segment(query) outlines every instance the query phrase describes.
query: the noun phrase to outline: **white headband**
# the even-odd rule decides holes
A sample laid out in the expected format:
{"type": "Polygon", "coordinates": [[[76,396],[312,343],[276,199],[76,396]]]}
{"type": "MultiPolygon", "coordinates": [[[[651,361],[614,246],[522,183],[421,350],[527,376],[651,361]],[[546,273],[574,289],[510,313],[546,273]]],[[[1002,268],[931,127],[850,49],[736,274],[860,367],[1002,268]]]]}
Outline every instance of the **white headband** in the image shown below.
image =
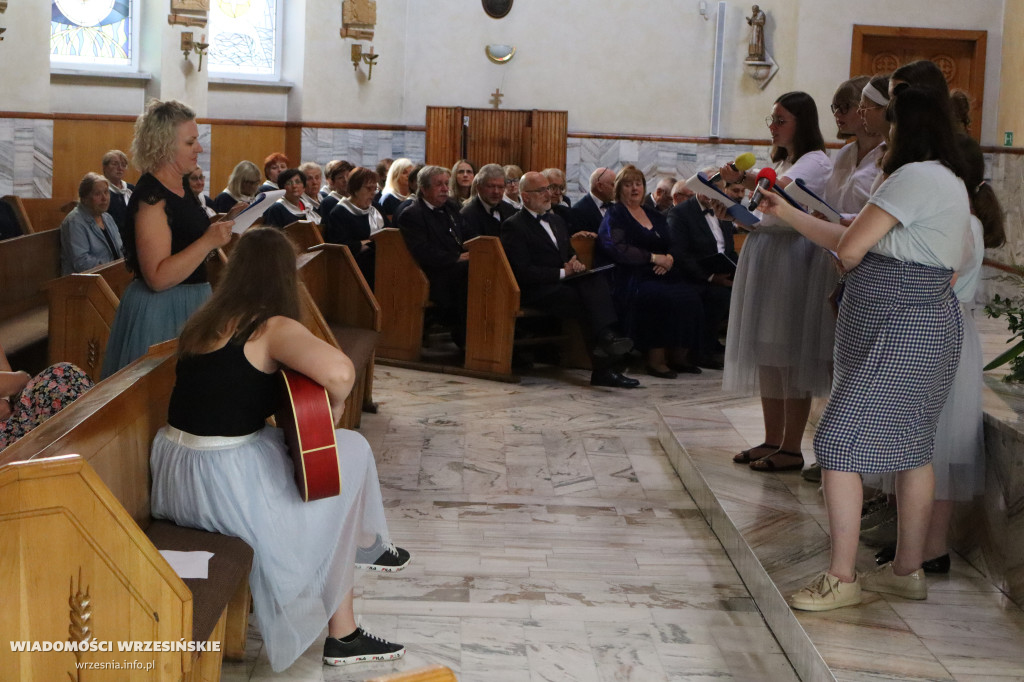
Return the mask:
{"type": "Polygon", "coordinates": [[[882,93],[869,82],[864,87],[862,91],[862,95],[880,106],[887,106],[889,102],[888,97],[882,93]]]}

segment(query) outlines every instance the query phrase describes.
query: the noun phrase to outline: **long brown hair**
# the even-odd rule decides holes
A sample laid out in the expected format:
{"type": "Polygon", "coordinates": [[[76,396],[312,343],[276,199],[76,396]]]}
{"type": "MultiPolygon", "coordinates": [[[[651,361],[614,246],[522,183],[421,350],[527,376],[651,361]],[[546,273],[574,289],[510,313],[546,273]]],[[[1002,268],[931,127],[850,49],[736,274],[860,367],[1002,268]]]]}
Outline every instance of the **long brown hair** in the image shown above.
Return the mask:
{"type": "Polygon", "coordinates": [[[774,102],[793,115],[796,120],[796,129],[790,148],[771,146],[770,155],[774,162],[787,161],[794,163],[805,154],[814,151],[825,151],[824,139],[820,131],[817,108],[814,100],[807,92],[793,91],[782,95],[774,102]]]}
{"type": "Polygon", "coordinates": [[[180,336],[178,352],[180,356],[205,353],[226,335],[231,335],[231,342],[243,343],[272,316],[283,316],[298,320],[300,313],[297,283],[296,260],[296,249],[285,233],[273,228],[256,228],[246,232],[238,242],[211,298],[189,318],[180,336]]]}

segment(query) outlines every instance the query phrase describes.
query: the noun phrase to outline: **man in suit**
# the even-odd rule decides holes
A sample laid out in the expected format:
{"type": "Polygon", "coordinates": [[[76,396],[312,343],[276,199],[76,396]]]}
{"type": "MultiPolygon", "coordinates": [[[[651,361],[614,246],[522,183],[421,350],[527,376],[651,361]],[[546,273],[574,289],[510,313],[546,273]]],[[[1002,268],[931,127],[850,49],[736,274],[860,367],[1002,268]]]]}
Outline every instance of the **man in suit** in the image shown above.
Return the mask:
{"type": "Polygon", "coordinates": [[[647,195],[644,200],[644,204],[653,209],[665,215],[673,206],[671,191],[677,180],[673,177],[663,177],[658,182],[653,192],[647,195]]]}
{"type": "Polygon", "coordinates": [[[501,199],[505,191],[505,173],[501,166],[496,164],[485,164],[478,172],[473,180],[472,197],[462,208],[460,212],[465,223],[474,233],[480,235],[499,236],[502,222],[516,213],[515,207],[501,199]]]}
{"type": "Polygon", "coordinates": [[[627,388],[638,387],[639,381],[624,376],[613,368],[613,364],[632,348],[632,341],[616,335],[614,330],[617,320],[609,288],[603,274],[579,275],[587,269],[575,256],[564,221],[551,212],[549,182],[543,174],[529,171],[522,178],[519,186],[524,207],[502,225],[501,240],[521,291],[521,301],[524,306],[538,308],[557,317],[574,317],[581,321],[592,360],[591,385],[627,388]],[[578,275],[567,281],[566,276],[578,275]]]}
{"type": "Polygon", "coordinates": [[[566,186],[565,174],[559,168],[549,168],[541,171],[549,183],[551,202],[551,210],[565,222],[570,235],[577,233],[570,203],[565,196],[566,186]]]}
{"type": "Polygon", "coordinates": [[[686,179],[683,179],[676,182],[673,186],[671,192],[671,197],[673,206],[681,204],[694,196],[695,194],[686,184],[686,179]]]}
{"type": "Polygon", "coordinates": [[[127,216],[127,204],[134,189],[134,185],[124,182],[123,178],[128,167],[128,159],[124,152],[117,150],[110,150],[102,157],[102,173],[108,182],[110,195],[110,204],[107,210],[120,230],[124,230],[127,216]]]}
{"type": "Polygon", "coordinates": [[[476,236],[464,223],[460,214],[448,200],[450,171],[437,166],[424,166],[417,175],[418,188],[416,200],[399,215],[398,227],[411,254],[428,278],[430,285],[430,300],[434,302],[442,322],[450,326],[454,342],[462,348],[465,340],[469,253],[463,247],[464,242],[476,236]]]}
{"type": "Polygon", "coordinates": [[[585,232],[596,238],[597,233],[606,211],[613,199],[615,173],[611,169],[602,167],[596,169],[590,176],[590,192],[572,206],[576,233],[585,232]]]}
{"type": "MultiPolygon", "coordinates": [[[[739,259],[734,246],[734,227],[722,203],[698,194],[672,208],[667,217],[673,240],[672,253],[676,266],[687,280],[693,283],[701,297],[704,306],[706,335],[702,342],[701,352],[696,362],[698,366],[713,369],[722,369],[722,362],[715,357],[725,351],[717,336],[722,324],[728,317],[735,264],[739,259]]],[[[743,186],[736,185],[726,188],[726,193],[736,199],[743,198],[743,186]]]]}

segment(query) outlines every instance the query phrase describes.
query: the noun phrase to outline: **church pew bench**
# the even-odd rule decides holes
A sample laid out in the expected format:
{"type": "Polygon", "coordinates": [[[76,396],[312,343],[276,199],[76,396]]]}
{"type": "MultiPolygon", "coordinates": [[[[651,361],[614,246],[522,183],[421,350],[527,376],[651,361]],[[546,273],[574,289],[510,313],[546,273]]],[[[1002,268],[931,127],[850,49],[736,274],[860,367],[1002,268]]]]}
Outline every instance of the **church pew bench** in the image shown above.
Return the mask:
{"type": "Polygon", "coordinates": [[[451,669],[445,666],[439,664],[367,679],[365,682],[457,682],[457,679],[451,669]]]}
{"type": "Polygon", "coordinates": [[[571,238],[571,244],[577,255],[577,259],[587,267],[588,269],[594,267],[594,259],[596,244],[596,239],[592,237],[588,237],[581,235],[573,235],[571,238]]]}
{"type": "MultiPolygon", "coordinates": [[[[64,640],[85,622],[100,641],[171,641],[220,642],[220,651],[178,652],[87,653],[81,659],[94,662],[131,658],[156,665],[155,669],[132,680],[219,680],[222,657],[243,658],[249,609],[248,577],[253,551],[239,539],[178,526],[150,517],[150,445],[157,430],[164,424],[174,377],[176,341],[153,346],[148,354],[99,384],[0,454],[0,557],[1,601],[23,618],[1,619],[0,630],[8,640],[64,640]],[[159,554],[158,549],[213,552],[207,580],[181,580],[159,554]]],[[[75,668],[73,653],[36,654],[11,659],[22,671],[21,679],[63,679],[64,671],[75,668]]]]}
{"type": "Polygon", "coordinates": [[[589,368],[589,360],[576,324],[568,324],[562,335],[519,340],[515,338],[517,320],[528,317],[535,318],[550,317],[543,312],[521,307],[519,287],[499,239],[493,236],[480,236],[466,242],[465,246],[470,254],[465,361],[465,369],[492,375],[495,379],[517,380],[512,371],[512,354],[514,345],[559,343],[562,347],[563,365],[568,366],[589,368]]]}
{"type": "MultiPolygon", "coordinates": [[[[0,241],[0,342],[9,357],[23,351],[28,353],[38,346],[40,361],[44,358],[48,328],[47,295],[45,289],[46,283],[60,276],[60,230],[48,230],[39,233],[29,234],[0,241]]],[[[43,369],[20,365],[19,369],[43,369]]]]}
{"type": "Polygon", "coordinates": [[[304,252],[300,276],[311,301],[330,331],[336,345],[350,357],[356,369],[357,377],[351,393],[346,400],[346,408],[342,423],[343,428],[358,428],[362,411],[375,413],[377,408],[372,399],[372,390],[375,353],[381,329],[381,309],[346,245],[319,244],[304,252]]]}
{"type": "Polygon", "coordinates": [[[385,228],[372,236],[375,246],[375,284],[374,293],[380,305],[380,335],[376,354],[381,358],[401,361],[420,362],[423,340],[425,311],[432,305],[429,300],[429,281],[410,253],[399,230],[395,228],[385,228]]]}
{"type": "Polygon", "coordinates": [[[1,200],[10,206],[14,214],[23,235],[27,235],[35,233],[36,231],[27,211],[23,200],[18,195],[4,195],[1,200]]]}
{"type": "Polygon", "coordinates": [[[304,251],[309,248],[324,243],[320,227],[310,221],[297,221],[284,228],[284,231],[296,245],[300,251],[304,251]]]}

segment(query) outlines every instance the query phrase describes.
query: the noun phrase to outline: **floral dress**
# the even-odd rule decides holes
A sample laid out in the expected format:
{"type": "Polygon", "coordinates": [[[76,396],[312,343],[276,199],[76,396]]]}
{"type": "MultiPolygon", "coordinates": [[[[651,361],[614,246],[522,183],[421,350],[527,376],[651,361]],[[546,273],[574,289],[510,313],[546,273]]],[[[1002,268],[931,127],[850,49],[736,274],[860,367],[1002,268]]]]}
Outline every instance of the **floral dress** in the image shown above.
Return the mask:
{"type": "Polygon", "coordinates": [[[11,415],[5,420],[0,421],[0,452],[72,402],[94,385],[92,381],[82,370],[70,363],[58,363],[48,368],[30,380],[19,394],[11,397],[11,415]]]}

